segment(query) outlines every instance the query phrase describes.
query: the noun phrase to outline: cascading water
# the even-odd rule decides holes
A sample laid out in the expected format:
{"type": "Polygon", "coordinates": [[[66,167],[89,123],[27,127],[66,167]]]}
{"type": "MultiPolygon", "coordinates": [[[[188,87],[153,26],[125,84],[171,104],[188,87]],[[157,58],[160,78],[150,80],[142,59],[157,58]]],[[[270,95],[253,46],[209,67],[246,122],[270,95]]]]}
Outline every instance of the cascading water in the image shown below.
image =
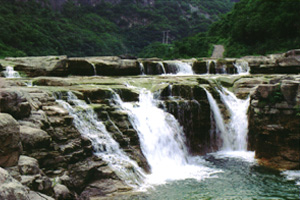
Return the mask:
{"type": "Polygon", "coordinates": [[[9,66],[7,66],[5,71],[3,72],[5,77],[8,78],[21,78],[20,74],[16,71],[15,71],[13,67],[9,66]]]}
{"type": "Polygon", "coordinates": [[[227,139],[228,140],[224,142],[224,147],[223,145],[224,150],[246,151],[247,149],[247,144],[248,124],[247,111],[249,106],[250,98],[245,99],[247,100],[238,99],[233,93],[229,91],[225,88],[222,88],[222,91],[219,91],[221,98],[221,99],[227,108],[229,109],[231,116],[230,122],[227,128],[229,130],[225,132],[228,134],[223,138],[227,139]]]}
{"type": "Polygon", "coordinates": [[[145,75],[145,70],[144,66],[142,62],[139,62],[139,67],[142,75],[145,75]]]}
{"type": "Polygon", "coordinates": [[[97,76],[97,72],[96,67],[93,63],[91,65],[93,66],[94,76],[97,76]]]}
{"type": "Polygon", "coordinates": [[[237,61],[237,62],[233,64],[237,70],[237,73],[240,74],[249,74],[250,70],[249,63],[246,61],[237,61]]]}
{"type": "Polygon", "coordinates": [[[177,62],[175,63],[176,69],[176,70],[175,74],[178,75],[193,75],[194,73],[192,69],[192,68],[191,64],[186,63],[182,62],[177,62]]]}
{"type": "Polygon", "coordinates": [[[176,119],[172,115],[157,107],[157,101],[153,98],[153,94],[148,91],[142,90],[140,94],[140,100],[136,106],[130,103],[125,103],[119,100],[121,106],[128,111],[131,122],[139,135],[142,150],[151,168],[151,175],[148,176],[148,183],[153,184],[161,184],[168,180],[177,180],[191,178],[200,180],[211,177],[211,175],[221,171],[206,167],[201,163],[200,158],[197,162],[188,155],[185,143],[184,134],[182,128],[176,119]]]}
{"type": "Polygon", "coordinates": [[[220,94],[221,99],[225,105],[229,110],[231,115],[229,124],[225,124],[221,113],[216,101],[209,92],[205,89],[211,109],[214,115],[214,118],[216,122],[216,128],[218,133],[219,133],[222,140],[223,141],[222,150],[227,151],[247,151],[247,141],[248,125],[247,110],[249,106],[249,98],[245,100],[238,99],[235,95],[223,87],[222,90],[217,90],[220,94]]]}
{"type": "MultiPolygon", "coordinates": [[[[221,137],[223,141],[224,142],[228,141],[222,137],[224,137],[226,133],[224,133],[228,130],[226,130],[224,121],[220,110],[218,106],[216,101],[211,94],[207,89],[203,88],[205,91],[207,95],[208,100],[210,105],[210,108],[213,114],[213,117],[216,123],[216,129],[217,135],[221,137]]],[[[227,147],[227,144],[226,145],[227,147]]]]}
{"type": "Polygon", "coordinates": [[[107,162],[121,180],[125,181],[129,186],[136,187],[141,185],[144,180],[145,175],[142,169],[121,150],[118,143],[114,140],[106,129],[105,125],[97,118],[96,114],[90,106],[83,101],[78,99],[72,92],[68,92],[68,99],[66,103],[66,101],[57,99],[57,102],[70,112],[68,113],[74,118],[73,122],[75,126],[82,135],[90,139],[91,141],[96,155],[100,157],[107,162]],[[75,107],[73,107],[67,102],[70,102],[75,107]]]}
{"type": "Polygon", "coordinates": [[[163,74],[166,74],[166,71],[163,63],[162,62],[158,62],[157,65],[156,65],[158,69],[161,69],[163,74]]]}

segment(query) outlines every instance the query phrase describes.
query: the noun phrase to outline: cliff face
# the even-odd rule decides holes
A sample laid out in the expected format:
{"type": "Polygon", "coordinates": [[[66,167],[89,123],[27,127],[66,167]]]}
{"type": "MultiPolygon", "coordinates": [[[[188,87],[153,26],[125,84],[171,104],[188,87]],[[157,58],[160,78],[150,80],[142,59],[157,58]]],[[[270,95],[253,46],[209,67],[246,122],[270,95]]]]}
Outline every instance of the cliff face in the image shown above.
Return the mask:
{"type": "Polygon", "coordinates": [[[251,97],[251,104],[249,110],[249,148],[256,151],[256,158],[258,158],[260,163],[266,166],[278,169],[299,169],[300,165],[300,131],[299,127],[300,119],[299,113],[300,99],[300,89],[299,78],[289,77],[272,79],[269,84],[259,85],[254,93],[251,97]]]}

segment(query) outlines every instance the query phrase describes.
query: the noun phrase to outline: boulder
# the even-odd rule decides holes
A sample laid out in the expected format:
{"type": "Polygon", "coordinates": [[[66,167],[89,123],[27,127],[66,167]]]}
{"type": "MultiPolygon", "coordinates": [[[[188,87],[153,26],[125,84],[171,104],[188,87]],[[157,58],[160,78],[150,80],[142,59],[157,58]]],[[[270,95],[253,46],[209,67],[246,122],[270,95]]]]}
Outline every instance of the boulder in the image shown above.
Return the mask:
{"type": "Polygon", "coordinates": [[[5,90],[1,91],[0,92],[0,112],[8,113],[12,115],[14,118],[19,119],[24,118],[29,116],[31,112],[31,107],[26,98],[25,97],[24,93],[19,91],[5,90]]]}
{"type": "Polygon", "coordinates": [[[55,200],[55,199],[51,197],[41,193],[33,191],[30,191],[28,195],[29,199],[32,200],[55,200]]]}
{"type": "Polygon", "coordinates": [[[2,168],[0,168],[0,199],[7,200],[31,200],[28,195],[29,193],[29,189],[16,180],[10,176],[8,172],[2,168]]]}
{"type": "Polygon", "coordinates": [[[12,62],[16,71],[21,71],[25,73],[28,77],[47,76],[67,76],[67,68],[66,61],[67,57],[65,56],[40,56],[38,57],[27,57],[9,58],[5,58],[6,61],[8,61],[12,62]]]}
{"type": "Polygon", "coordinates": [[[67,64],[68,74],[71,75],[89,76],[97,75],[96,74],[96,70],[95,66],[86,59],[84,58],[70,58],[67,60],[67,64]]]}
{"type": "Polygon", "coordinates": [[[120,192],[127,192],[133,189],[120,181],[119,180],[107,179],[102,179],[104,180],[99,180],[92,183],[87,187],[84,190],[81,194],[80,197],[84,200],[88,200],[92,198],[93,197],[106,196],[104,195],[120,192]]]}
{"type": "Polygon", "coordinates": [[[11,115],[3,113],[0,113],[0,166],[3,167],[8,167],[16,165],[18,162],[19,156],[22,150],[22,147],[20,137],[20,128],[18,123],[11,115]]]}
{"type": "Polygon", "coordinates": [[[70,86],[71,84],[64,80],[64,79],[56,77],[55,78],[53,77],[38,77],[33,80],[33,85],[44,86],[70,86]]]}
{"type": "Polygon", "coordinates": [[[55,184],[54,188],[55,198],[58,200],[71,200],[76,198],[74,196],[66,186],[59,183],[58,183],[56,184],[55,184]]]}
{"type": "Polygon", "coordinates": [[[192,68],[195,74],[203,74],[207,73],[207,61],[201,60],[202,61],[197,61],[193,62],[193,64],[192,68]]]}
{"type": "Polygon", "coordinates": [[[272,96],[273,92],[280,86],[276,84],[277,85],[269,84],[263,84],[258,86],[256,92],[257,90],[257,95],[262,98],[265,99],[267,99],[272,96]]]}
{"type": "Polygon", "coordinates": [[[18,167],[21,174],[22,175],[33,175],[40,174],[41,171],[40,170],[39,165],[37,159],[30,157],[22,155],[21,155],[18,162],[18,167]]]}
{"type": "Polygon", "coordinates": [[[51,138],[48,134],[48,133],[40,129],[26,126],[21,126],[20,129],[20,134],[22,143],[25,151],[31,151],[31,149],[38,148],[44,148],[49,146],[51,139],[51,138]]]}
{"type": "Polygon", "coordinates": [[[300,87],[300,83],[297,81],[283,80],[281,85],[280,86],[281,93],[283,94],[285,100],[291,105],[295,105],[296,101],[297,92],[299,87],[300,87]]]}

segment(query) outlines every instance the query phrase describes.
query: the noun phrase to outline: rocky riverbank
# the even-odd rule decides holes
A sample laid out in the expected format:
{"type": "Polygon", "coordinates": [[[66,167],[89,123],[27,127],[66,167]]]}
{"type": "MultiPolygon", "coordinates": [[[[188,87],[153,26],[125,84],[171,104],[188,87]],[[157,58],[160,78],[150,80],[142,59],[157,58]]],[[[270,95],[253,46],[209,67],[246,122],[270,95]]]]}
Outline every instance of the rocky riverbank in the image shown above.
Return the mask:
{"type": "Polygon", "coordinates": [[[248,114],[249,124],[249,149],[256,151],[256,157],[262,165],[278,169],[299,169],[299,148],[300,138],[299,134],[300,78],[300,65],[298,56],[295,52],[265,57],[251,57],[210,61],[206,59],[200,60],[163,61],[156,59],[124,59],[117,57],[69,58],[65,56],[55,57],[9,58],[0,61],[2,70],[11,65],[24,77],[16,79],[0,78],[0,168],[0,197],[4,199],[89,199],[96,196],[109,196],[131,191],[134,187],[127,184],[116,174],[109,163],[100,156],[96,155],[91,141],[79,132],[74,123],[74,117],[56,99],[67,100],[70,91],[93,108],[98,118],[123,151],[146,173],[152,172],[140,147],[138,135],[130,121],[127,112],[122,109],[115,99],[116,94],[125,102],[137,102],[141,88],[145,88],[153,92],[160,101],[160,107],[174,115],[183,127],[189,152],[194,155],[204,155],[218,150],[222,142],[214,130],[215,123],[212,119],[209,103],[204,88],[210,91],[217,102],[226,120],[229,114],[222,102],[216,88],[223,86],[234,92],[239,98],[251,98],[248,114]],[[190,64],[197,75],[181,76],[153,76],[159,74],[176,72],[179,63],[190,64]],[[237,73],[237,63],[248,62],[251,74],[239,75],[209,75],[218,72],[237,73]],[[263,72],[269,75],[258,74],[263,72]],[[145,76],[140,74],[153,74],[145,76]]]}

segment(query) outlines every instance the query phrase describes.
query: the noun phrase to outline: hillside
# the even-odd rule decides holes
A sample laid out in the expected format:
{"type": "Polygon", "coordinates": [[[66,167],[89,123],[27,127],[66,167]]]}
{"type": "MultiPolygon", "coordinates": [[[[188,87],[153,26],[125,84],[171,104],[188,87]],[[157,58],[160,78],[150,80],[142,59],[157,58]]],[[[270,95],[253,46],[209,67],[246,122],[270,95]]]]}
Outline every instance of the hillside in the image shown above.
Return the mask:
{"type": "Polygon", "coordinates": [[[226,56],[234,56],[236,57],[245,55],[258,54],[262,55],[270,53],[283,52],[292,49],[299,48],[300,42],[300,21],[298,20],[300,16],[300,1],[298,0],[287,1],[273,0],[272,1],[266,0],[241,0],[239,3],[235,4],[234,9],[217,22],[211,26],[208,36],[213,37],[219,42],[226,45],[226,56]]]}
{"type": "Polygon", "coordinates": [[[11,56],[54,55],[65,54],[69,56],[116,55],[123,54],[137,54],[145,47],[154,42],[172,42],[198,33],[207,31],[210,24],[218,19],[219,14],[226,13],[232,8],[234,1],[226,0],[184,0],[180,1],[172,0],[167,1],[161,0],[76,0],[72,1],[62,0],[37,1],[33,0],[11,0],[13,1],[0,0],[1,7],[0,8],[0,57],[11,56]]]}

